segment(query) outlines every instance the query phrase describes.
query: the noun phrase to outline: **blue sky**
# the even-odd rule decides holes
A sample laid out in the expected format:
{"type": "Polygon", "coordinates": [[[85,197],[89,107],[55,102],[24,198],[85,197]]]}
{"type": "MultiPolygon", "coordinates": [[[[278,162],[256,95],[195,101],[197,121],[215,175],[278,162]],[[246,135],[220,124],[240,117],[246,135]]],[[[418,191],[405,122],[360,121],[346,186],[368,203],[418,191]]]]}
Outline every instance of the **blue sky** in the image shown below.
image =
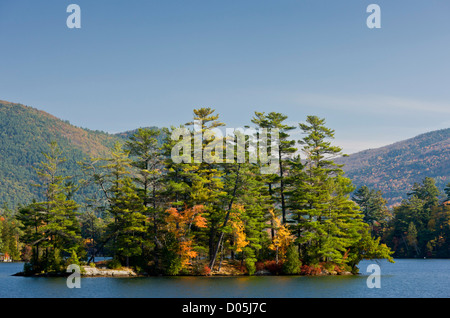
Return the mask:
{"type": "Polygon", "coordinates": [[[345,1],[295,0],[160,0],[156,1],[76,0],[16,1],[0,0],[0,99],[24,104],[46,111],[75,125],[114,133],[144,126],[164,126],[181,124],[191,120],[193,108],[213,107],[229,127],[241,127],[249,123],[255,111],[276,111],[289,115],[289,122],[296,125],[311,114],[326,118],[328,126],[336,130],[336,144],[342,146],[347,153],[388,144],[428,131],[450,127],[450,18],[450,2],[443,0],[402,1],[352,0],[345,1]],[[81,9],[81,29],[70,29],[66,27],[67,5],[77,3],[81,9]],[[366,8],[373,2],[381,7],[381,29],[368,29],[366,8]]]}

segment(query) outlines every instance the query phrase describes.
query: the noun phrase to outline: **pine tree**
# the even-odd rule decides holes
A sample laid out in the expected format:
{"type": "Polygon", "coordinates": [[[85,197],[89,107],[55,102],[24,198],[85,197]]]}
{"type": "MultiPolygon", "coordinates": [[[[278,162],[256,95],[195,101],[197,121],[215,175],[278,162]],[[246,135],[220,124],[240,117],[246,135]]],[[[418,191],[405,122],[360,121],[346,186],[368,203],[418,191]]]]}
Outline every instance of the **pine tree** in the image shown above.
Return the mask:
{"type": "Polygon", "coordinates": [[[111,152],[111,158],[98,159],[101,163],[100,168],[106,172],[101,175],[96,176],[97,181],[103,190],[108,201],[108,206],[106,209],[113,218],[112,222],[108,225],[109,231],[105,242],[113,238],[113,249],[115,258],[128,267],[130,258],[141,254],[144,235],[147,229],[147,219],[145,216],[146,208],[133,183],[130,171],[131,165],[131,160],[129,157],[129,152],[125,151],[119,143],[116,143],[111,152]]]}
{"type": "Polygon", "coordinates": [[[302,145],[302,151],[306,158],[303,164],[298,157],[292,167],[293,188],[290,196],[292,211],[295,216],[296,223],[294,227],[300,252],[300,256],[306,264],[314,264],[322,261],[331,262],[339,265],[343,265],[349,262],[348,256],[353,247],[358,245],[368,229],[367,225],[363,221],[363,216],[359,208],[349,197],[354,190],[351,180],[343,176],[342,168],[332,160],[336,157],[342,155],[341,148],[332,145],[329,140],[334,138],[334,131],[324,126],[326,120],[313,116],[308,116],[305,124],[300,122],[300,127],[306,136],[298,142],[302,145]]]}
{"type": "Polygon", "coordinates": [[[27,206],[19,208],[18,212],[16,217],[19,222],[21,231],[20,241],[27,246],[31,246],[32,253],[30,261],[30,265],[28,268],[32,271],[39,272],[43,269],[40,257],[41,251],[41,241],[44,240],[44,236],[42,234],[42,228],[45,224],[43,214],[39,213],[38,206],[34,203],[27,206]]]}
{"type": "MultiPolygon", "coordinates": [[[[279,164],[278,171],[278,175],[274,176],[267,176],[266,179],[269,183],[270,190],[271,194],[275,194],[275,192],[279,195],[278,202],[280,202],[281,207],[282,219],[283,224],[286,223],[288,214],[285,194],[286,182],[286,174],[288,167],[290,156],[296,152],[297,148],[295,148],[295,140],[290,140],[289,132],[295,128],[295,126],[291,126],[284,123],[288,117],[280,113],[272,112],[266,115],[264,112],[255,112],[255,117],[252,118],[252,123],[256,124],[260,128],[272,130],[278,130],[279,134],[279,139],[277,159],[279,164]],[[278,183],[279,186],[276,190],[271,188],[273,183],[278,183]]],[[[269,154],[271,151],[271,146],[269,143],[269,154]]],[[[269,131],[268,135],[270,135],[269,131]]]]}
{"type": "Polygon", "coordinates": [[[432,216],[432,210],[438,207],[439,197],[439,191],[432,178],[425,178],[422,183],[415,183],[408,194],[408,198],[402,201],[401,205],[394,208],[393,212],[394,216],[391,229],[392,237],[390,240],[395,240],[400,243],[396,250],[396,255],[405,256],[425,256],[428,250],[427,245],[429,241],[433,239],[433,233],[429,226],[432,216]],[[412,222],[417,233],[417,243],[412,249],[409,243],[406,234],[412,222]]]}
{"type": "MultiPolygon", "coordinates": [[[[212,258],[210,264],[211,269],[214,269],[215,258],[218,252],[220,247],[223,252],[224,236],[228,230],[229,225],[228,222],[233,220],[233,214],[239,210],[239,218],[244,225],[244,233],[242,233],[247,243],[242,249],[242,260],[251,267],[256,261],[257,255],[267,240],[267,235],[264,230],[267,226],[268,213],[271,202],[264,181],[264,177],[261,175],[259,163],[249,163],[250,154],[249,152],[250,136],[244,136],[246,145],[245,149],[240,149],[237,145],[235,138],[229,138],[226,140],[228,149],[234,149],[234,162],[222,164],[223,168],[223,174],[224,190],[225,194],[223,202],[223,208],[226,212],[222,225],[219,229],[219,238],[216,244],[214,256],[212,258]],[[239,162],[238,159],[242,155],[246,158],[246,162],[239,162]]],[[[233,260],[237,251],[235,247],[237,242],[230,238],[231,254],[233,260]]],[[[241,132],[235,132],[236,138],[242,138],[243,136],[238,136],[241,132]]]]}
{"type": "Polygon", "coordinates": [[[408,196],[415,196],[420,200],[424,201],[424,208],[429,212],[431,208],[438,205],[440,192],[435,184],[435,180],[429,177],[425,177],[421,184],[415,182],[411,190],[408,194],[408,196]]]}
{"type": "Polygon", "coordinates": [[[194,114],[193,121],[186,124],[188,127],[193,125],[193,137],[192,153],[193,163],[184,165],[183,172],[189,186],[189,197],[185,203],[190,207],[197,205],[203,205],[205,208],[205,216],[207,220],[207,227],[203,233],[198,233],[207,241],[209,261],[215,260],[217,241],[219,240],[218,231],[225,217],[222,201],[225,195],[223,180],[223,171],[218,163],[211,159],[222,155],[224,150],[224,139],[219,133],[212,138],[211,133],[217,128],[224,125],[219,119],[219,115],[214,114],[215,110],[208,108],[193,109],[194,114]]]}
{"type": "Polygon", "coordinates": [[[60,175],[61,165],[66,161],[62,156],[62,152],[56,143],[52,142],[50,145],[50,152],[45,154],[46,161],[41,162],[40,167],[36,169],[38,175],[41,181],[37,186],[43,190],[46,200],[41,202],[35,202],[27,207],[20,209],[18,218],[22,223],[25,228],[24,240],[34,247],[33,254],[33,261],[34,271],[58,271],[63,269],[59,267],[63,253],[70,253],[73,251],[81,251],[81,236],[79,223],[77,219],[77,214],[78,204],[71,198],[74,190],[72,183],[65,181],[70,178],[60,175]],[[40,260],[40,248],[44,249],[44,258],[40,260]]]}
{"type": "Polygon", "coordinates": [[[389,211],[386,205],[387,201],[382,197],[381,191],[377,191],[373,189],[370,189],[366,186],[362,186],[356,190],[352,196],[352,200],[358,204],[362,211],[364,216],[364,222],[370,225],[372,235],[377,236],[381,236],[382,234],[377,233],[376,228],[381,228],[382,229],[386,227],[390,217],[389,211]]]}
{"type": "MultiPolygon", "coordinates": [[[[137,191],[144,205],[147,216],[149,220],[147,236],[145,240],[152,242],[153,248],[151,252],[155,267],[159,267],[159,241],[160,231],[164,218],[163,214],[164,210],[161,194],[163,167],[163,156],[161,148],[158,141],[161,136],[162,130],[145,128],[145,129],[140,128],[136,133],[132,135],[125,145],[125,149],[129,151],[132,160],[131,164],[135,169],[137,176],[133,179],[137,186],[137,191]]],[[[146,253],[151,251],[145,251],[146,253]]]]}
{"type": "Polygon", "coordinates": [[[285,274],[292,275],[299,274],[301,270],[301,266],[302,264],[300,260],[299,259],[299,255],[298,250],[294,245],[290,245],[287,250],[286,255],[286,259],[282,266],[284,275],[285,274]]]}

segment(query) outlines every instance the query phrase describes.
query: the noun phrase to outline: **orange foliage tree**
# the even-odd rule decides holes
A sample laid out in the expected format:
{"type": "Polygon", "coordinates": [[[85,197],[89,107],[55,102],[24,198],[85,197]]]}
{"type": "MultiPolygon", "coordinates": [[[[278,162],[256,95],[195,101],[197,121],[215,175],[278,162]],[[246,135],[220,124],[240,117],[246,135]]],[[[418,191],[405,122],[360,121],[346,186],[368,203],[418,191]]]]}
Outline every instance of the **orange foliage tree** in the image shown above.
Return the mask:
{"type": "Polygon", "coordinates": [[[181,265],[183,269],[190,265],[193,258],[197,257],[197,253],[194,249],[194,236],[191,230],[193,225],[198,228],[203,228],[207,227],[206,220],[202,215],[205,210],[204,205],[196,205],[196,206],[179,211],[173,207],[166,210],[168,214],[165,220],[167,224],[167,230],[174,235],[178,242],[178,249],[177,253],[181,260],[181,265]]]}

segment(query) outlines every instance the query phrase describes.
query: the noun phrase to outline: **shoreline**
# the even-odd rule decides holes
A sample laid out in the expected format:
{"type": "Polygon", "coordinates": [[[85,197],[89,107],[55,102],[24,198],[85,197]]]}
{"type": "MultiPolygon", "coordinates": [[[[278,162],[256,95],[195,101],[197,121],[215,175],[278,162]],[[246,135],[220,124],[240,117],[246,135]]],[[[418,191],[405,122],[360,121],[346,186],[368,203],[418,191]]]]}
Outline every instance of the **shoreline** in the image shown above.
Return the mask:
{"type": "MultiPolygon", "coordinates": [[[[234,273],[230,274],[217,272],[206,275],[196,274],[174,275],[155,275],[141,274],[137,273],[130,268],[112,269],[89,267],[91,266],[82,266],[82,271],[79,277],[88,278],[104,277],[115,278],[126,278],[149,277],[240,277],[249,276],[247,273],[239,273],[241,274],[234,273]]],[[[347,276],[358,275],[346,271],[338,273],[333,271],[331,272],[326,271],[319,274],[306,275],[304,274],[286,275],[288,274],[273,274],[267,271],[260,271],[251,276],[255,276],[259,277],[264,276],[336,276],[347,276]]],[[[11,276],[34,277],[67,277],[71,275],[71,272],[65,273],[52,273],[30,274],[25,274],[25,272],[19,272],[11,276]]]]}

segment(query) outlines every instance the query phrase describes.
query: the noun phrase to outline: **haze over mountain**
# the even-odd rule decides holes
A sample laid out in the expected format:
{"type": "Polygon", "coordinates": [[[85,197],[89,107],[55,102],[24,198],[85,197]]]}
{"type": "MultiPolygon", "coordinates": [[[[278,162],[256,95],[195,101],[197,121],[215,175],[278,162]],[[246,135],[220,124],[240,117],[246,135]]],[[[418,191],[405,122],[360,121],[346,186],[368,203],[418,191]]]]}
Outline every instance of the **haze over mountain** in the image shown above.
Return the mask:
{"type": "MultiPolygon", "coordinates": [[[[67,160],[64,166],[68,175],[80,176],[81,172],[77,162],[86,158],[106,155],[113,144],[118,141],[122,142],[131,136],[136,130],[113,134],[76,127],[45,112],[34,108],[15,103],[0,101],[0,205],[5,203],[12,207],[31,202],[32,198],[39,197],[37,189],[33,186],[38,180],[35,170],[39,163],[44,160],[43,152],[47,152],[51,141],[57,141],[67,160]]],[[[414,182],[420,182],[426,177],[433,177],[441,191],[450,180],[450,128],[426,133],[413,138],[375,149],[365,150],[337,160],[345,165],[344,170],[357,187],[365,185],[371,188],[381,190],[390,205],[398,203],[404,198],[414,182]]]]}

